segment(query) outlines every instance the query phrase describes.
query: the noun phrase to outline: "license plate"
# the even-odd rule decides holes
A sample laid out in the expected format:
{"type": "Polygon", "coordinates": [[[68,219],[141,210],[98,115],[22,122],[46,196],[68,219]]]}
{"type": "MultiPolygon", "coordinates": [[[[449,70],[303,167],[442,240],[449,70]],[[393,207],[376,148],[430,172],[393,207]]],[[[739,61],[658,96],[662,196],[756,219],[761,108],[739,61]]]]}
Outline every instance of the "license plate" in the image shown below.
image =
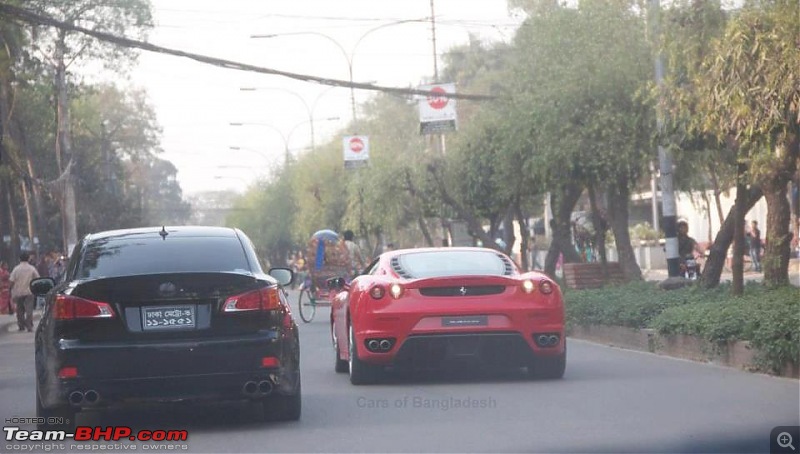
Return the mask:
{"type": "Polygon", "coordinates": [[[183,305],[181,306],[172,306],[142,307],[143,330],[191,329],[195,327],[195,305],[183,305]]]}
{"type": "Polygon", "coordinates": [[[474,326],[488,326],[488,316],[484,315],[479,315],[477,316],[464,316],[442,317],[442,326],[445,327],[474,326]]]}

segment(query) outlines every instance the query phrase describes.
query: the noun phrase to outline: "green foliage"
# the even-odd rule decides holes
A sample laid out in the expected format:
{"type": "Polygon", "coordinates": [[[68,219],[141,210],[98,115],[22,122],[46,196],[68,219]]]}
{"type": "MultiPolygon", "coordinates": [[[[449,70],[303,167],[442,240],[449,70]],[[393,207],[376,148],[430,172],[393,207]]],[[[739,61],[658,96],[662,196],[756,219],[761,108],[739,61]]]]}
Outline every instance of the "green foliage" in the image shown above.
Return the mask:
{"type": "Polygon", "coordinates": [[[731,297],[727,285],[711,290],[691,288],[669,291],[660,290],[652,283],[635,283],[623,286],[581,291],[566,290],[565,295],[568,324],[597,324],[638,328],[653,328],[662,334],[682,334],[700,337],[714,343],[721,343],[729,341],[747,341],[760,352],[756,359],[758,366],[765,370],[776,372],[788,362],[800,365],[800,289],[790,286],[771,288],[755,283],[748,285],[742,297],[731,297]]]}
{"type": "Polygon", "coordinates": [[[272,179],[251,188],[234,203],[233,212],[226,220],[226,224],[231,227],[237,227],[246,233],[254,243],[261,258],[268,258],[272,265],[281,266],[285,264],[285,260],[289,252],[295,245],[293,230],[297,208],[297,202],[290,176],[293,172],[289,170],[273,176],[272,179]]]}
{"type": "Polygon", "coordinates": [[[595,290],[565,290],[566,312],[568,323],[581,324],[596,324],[642,328],[649,327],[653,320],[668,307],[687,304],[692,300],[692,291],[688,289],[673,291],[663,291],[658,289],[653,282],[636,282],[622,286],[613,286],[595,290]]]}

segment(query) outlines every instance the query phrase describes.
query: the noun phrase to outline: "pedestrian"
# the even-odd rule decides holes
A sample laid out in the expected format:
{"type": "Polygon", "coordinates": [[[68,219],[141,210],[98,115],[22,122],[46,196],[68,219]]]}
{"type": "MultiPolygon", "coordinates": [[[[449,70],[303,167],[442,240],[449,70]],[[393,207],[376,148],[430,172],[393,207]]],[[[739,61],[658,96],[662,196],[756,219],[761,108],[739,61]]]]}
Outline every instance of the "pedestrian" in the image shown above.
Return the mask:
{"type": "Polygon", "coordinates": [[[60,281],[64,274],[66,267],[66,257],[62,255],[58,255],[58,252],[52,253],[53,259],[51,266],[49,268],[49,275],[56,283],[60,282],[60,281]]]}
{"type": "Polygon", "coordinates": [[[354,232],[350,230],[346,230],[344,233],[344,241],[348,256],[349,266],[349,270],[351,277],[357,276],[365,267],[365,261],[359,245],[354,240],[354,232]]]}
{"type": "Polygon", "coordinates": [[[747,235],[749,239],[749,252],[751,260],[751,270],[758,272],[762,271],[760,259],[762,246],[761,237],[761,233],[756,220],[752,220],[750,230],[747,235]]]}
{"type": "Polygon", "coordinates": [[[11,303],[10,286],[11,288],[10,278],[10,274],[8,270],[8,264],[3,260],[0,264],[0,314],[14,314],[13,308],[11,303]]]}
{"type": "Polygon", "coordinates": [[[20,254],[20,262],[12,271],[10,275],[11,289],[11,297],[16,307],[17,315],[17,323],[20,331],[26,330],[31,333],[33,327],[33,312],[34,298],[32,293],[29,289],[31,281],[39,277],[39,274],[35,267],[28,263],[29,255],[26,251],[20,254]]]}

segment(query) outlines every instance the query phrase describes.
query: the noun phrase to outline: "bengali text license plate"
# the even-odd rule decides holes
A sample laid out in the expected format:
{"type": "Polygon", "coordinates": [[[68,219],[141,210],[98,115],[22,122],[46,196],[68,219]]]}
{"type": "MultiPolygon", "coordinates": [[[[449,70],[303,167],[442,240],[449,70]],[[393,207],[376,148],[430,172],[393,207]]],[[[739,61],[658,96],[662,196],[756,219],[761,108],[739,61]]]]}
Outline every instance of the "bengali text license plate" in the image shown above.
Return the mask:
{"type": "Polygon", "coordinates": [[[195,305],[183,305],[181,306],[142,307],[142,312],[143,330],[149,330],[176,329],[191,329],[195,327],[195,305]]]}

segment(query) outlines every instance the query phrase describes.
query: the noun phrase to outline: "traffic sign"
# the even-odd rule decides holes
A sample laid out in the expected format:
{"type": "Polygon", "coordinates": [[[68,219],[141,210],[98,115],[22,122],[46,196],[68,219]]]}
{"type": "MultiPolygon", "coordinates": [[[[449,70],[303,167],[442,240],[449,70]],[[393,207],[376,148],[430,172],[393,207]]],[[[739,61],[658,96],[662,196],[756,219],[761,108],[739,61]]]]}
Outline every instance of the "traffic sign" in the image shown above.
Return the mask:
{"type": "Polygon", "coordinates": [[[419,89],[431,92],[429,95],[421,99],[419,103],[420,123],[420,130],[422,134],[436,134],[444,132],[451,132],[457,130],[457,121],[456,100],[442,95],[455,93],[455,84],[450,83],[446,84],[441,84],[420,86],[419,89]]]}
{"type": "Polygon", "coordinates": [[[343,151],[345,168],[355,168],[365,166],[368,164],[369,156],[369,140],[368,136],[345,136],[343,139],[343,151]]]}

